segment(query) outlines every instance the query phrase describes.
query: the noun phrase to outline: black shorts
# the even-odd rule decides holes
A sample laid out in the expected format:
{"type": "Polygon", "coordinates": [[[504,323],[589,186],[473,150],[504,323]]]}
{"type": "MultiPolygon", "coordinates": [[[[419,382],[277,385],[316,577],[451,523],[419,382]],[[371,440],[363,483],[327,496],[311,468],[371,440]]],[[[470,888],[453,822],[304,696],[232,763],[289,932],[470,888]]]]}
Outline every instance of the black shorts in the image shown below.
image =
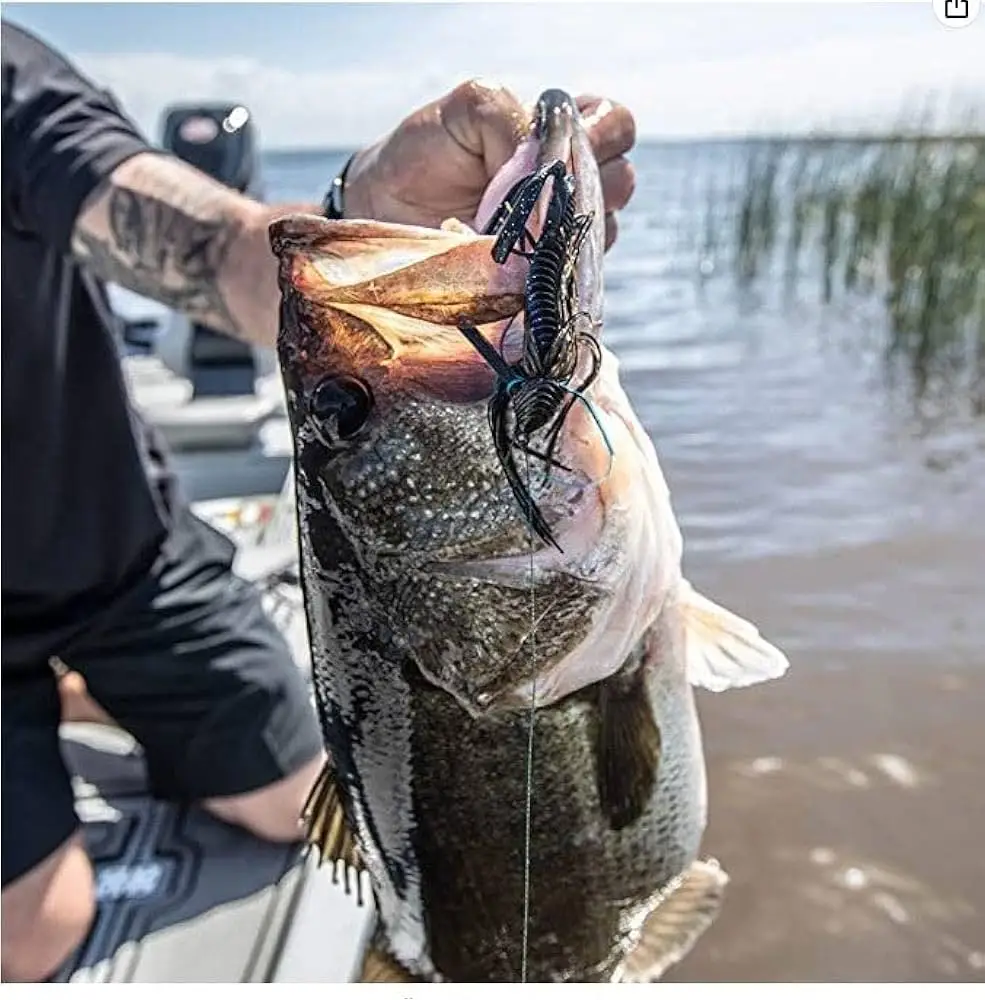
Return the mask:
{"type": "MultiPolygon", "coordinates": [[[[306,682],[282,636],[263,609],[259,592],[230,571],[234,549],[225,537],[185,510],[176,514],[175,529],[147,577],[66,647],[52,652],[84,677],[91,696],[143,746],[153,794],[161,798],[188,801],[239,794],[259,789],[293,773],[320,752],[321,740],[306,682]]],[[[47,661],[29,665],[3,663],[2,701],[2,886],[28,872],[67,840],[78,827],[71,782],[58,746],[60,705],[54,672],[47,661]]]]}

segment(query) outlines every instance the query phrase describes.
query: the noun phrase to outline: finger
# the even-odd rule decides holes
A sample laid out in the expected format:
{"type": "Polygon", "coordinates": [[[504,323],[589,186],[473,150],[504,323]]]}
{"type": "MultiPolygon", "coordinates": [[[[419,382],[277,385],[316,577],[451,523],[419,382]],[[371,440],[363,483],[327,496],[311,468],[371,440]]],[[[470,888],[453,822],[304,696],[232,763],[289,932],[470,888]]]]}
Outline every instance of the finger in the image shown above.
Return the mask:
{"type": "Polygon", "coordinates": [[[455,142],[469,154],[482,160],[488,176],[492,176],[513,154],[527,127],[527,117],[521,104],[514,94],[503,86],[491,81],[475,79],[459,85],[441,103],[439,111],[443,125],[455,142]]]}
{"type": "Polygon", "coordinates": [[[575,101],[582,118],[586,118],[590,117],[595,113],[599,106],[605,99],[599,95],[585,94],[577,97],[575,101]]]}
{"type": "Polygon", "coordinates": [[[613,212],[608,212],[605,216],[604,220],[605,226],[605,250],[608,251],[612,246],[616,240],[618,235],[618,224],[616,216],[613,212]]]}
{"type": "Polygon", "coordinates": [[[586,95],[578,100],[580,109],[584,101],[583,121],[597,159],[601,164],[626,154],[632,149],[636,141],[636,123],[632,115],[626,107],[607,99],[586,95]]]}
{"type": "Polygon", "coordinates": [[[600,174],[603,198],[605,209],[609,212],[620,210],[626,207],[633,195],[635,188],[636,178],[635,171],[631,163],[624,157],[620,156],[603,164],[600,169],[600,174]]]}

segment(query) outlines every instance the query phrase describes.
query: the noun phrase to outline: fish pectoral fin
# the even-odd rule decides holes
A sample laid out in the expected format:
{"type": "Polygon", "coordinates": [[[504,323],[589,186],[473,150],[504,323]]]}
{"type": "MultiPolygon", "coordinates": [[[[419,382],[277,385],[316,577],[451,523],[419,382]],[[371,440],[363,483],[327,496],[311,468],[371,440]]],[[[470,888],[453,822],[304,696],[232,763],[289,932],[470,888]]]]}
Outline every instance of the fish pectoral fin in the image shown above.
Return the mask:
{"type": "Polygon", "coordinates": [[[345,892],[350,893],[350,877],[355,879],[358,902],[363,904],[360,875],[365,870],[359,855],[358,846],[346,821],[334,773],[330,763],[326,762],[313,785],[302,812],[302,821],[305,827],[305,838],[310,847],[318,852],[318,864],[333,863],[337,877],[339,866],[343,871],[345,892]]]}
{"type": "Polygon", "coordinates": [[[408,972],[394,959],[376,944],[370,944],[365,953],[357,982],[364,983],[399,983],[422,982],[422,980],[408,972]]]}
{"type": "Polygon", "coordinates": [[[618,981],[626,983],[651,983],[661,978],[668,968],[683,959],[718,915],[729,877],[715,860],[697,860],[683,874],[645,921],[637,945],[624,961],[618,981]]]}
{"type": "Polygon", "coordinates": [[[686,668],[688,681],[693,685],[717,692],[736,687],[743,687],[781,677],[789,668],[789,661],[781,651],[762,637],[754,625],[715,603],[699,593],[685,579],[682,583],[679,599],[684,618],[686,639],[686,668]]]}
{"type": "Polygon", "coordinates": [[[654,788],[661,752],[661,736],[646,689],[642,670],[637,670],[629,679],[618,675],[598,684],[599,724],[597,752],[600,801],[613,829],[621,829],[637,819],[645,809],[654,788]]]}

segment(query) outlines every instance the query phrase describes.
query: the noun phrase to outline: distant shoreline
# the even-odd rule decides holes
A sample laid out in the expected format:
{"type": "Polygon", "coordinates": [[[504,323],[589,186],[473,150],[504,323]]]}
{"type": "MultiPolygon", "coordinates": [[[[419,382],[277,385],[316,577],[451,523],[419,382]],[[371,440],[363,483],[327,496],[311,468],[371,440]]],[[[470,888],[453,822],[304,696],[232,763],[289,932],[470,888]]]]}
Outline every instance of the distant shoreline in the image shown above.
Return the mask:
{"type": "MultiPolygon", "coordinates": [[[[840,144],[874,145],[879,144],[981,142],[985,141],[985,132],[937,133],[926,134],[901,132],[893,134],[879,133],[827,133],[818,132],[807,134],[790,134],[701,137],[645,137],[638,139],[637,146],[643,148],[674,146],[751,145],[818,144],[840,144]]],[[[358,146],[352,145],[341,146],[273,147],[264,150],[264,156],[278,158],[317,157],[349,154],[358,146]]]]}

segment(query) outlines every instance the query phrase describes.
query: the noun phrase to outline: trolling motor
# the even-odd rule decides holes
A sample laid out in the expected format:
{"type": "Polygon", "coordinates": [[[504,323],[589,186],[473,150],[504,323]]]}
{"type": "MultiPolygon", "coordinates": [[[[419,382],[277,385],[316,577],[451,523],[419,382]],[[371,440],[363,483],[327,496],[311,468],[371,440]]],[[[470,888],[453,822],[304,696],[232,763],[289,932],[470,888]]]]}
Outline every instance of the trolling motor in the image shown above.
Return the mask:
{"type": "MultiPolygon", "coordinates": [[[[162,126],[162,147],[216,180],[241,193],[260,199],[260,168],[258,136],[249,110],[238,103],[172,105],[165,111],[162,126]]],[[[229,336],[175,313],[165,325],[156,350],[168,368],[191,380],[194,398],[221,396],[246,396],[254,394],[259,362],[252,348],[229,336]]]]}

